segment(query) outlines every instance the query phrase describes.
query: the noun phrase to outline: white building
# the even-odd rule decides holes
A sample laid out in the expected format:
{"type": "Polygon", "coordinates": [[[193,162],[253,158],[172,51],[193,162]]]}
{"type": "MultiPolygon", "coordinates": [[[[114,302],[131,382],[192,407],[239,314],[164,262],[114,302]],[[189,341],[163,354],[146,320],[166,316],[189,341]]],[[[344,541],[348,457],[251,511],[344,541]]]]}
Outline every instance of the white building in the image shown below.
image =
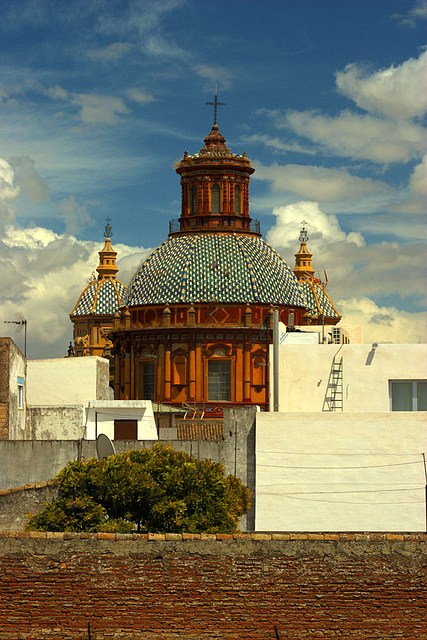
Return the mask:
{"type": "MultiPolygon", "coordinates": [[[[426,469],[425,462],[427,447],[427,345],[361,344],[285,344],[279,346],[278,412],[258,413],[256,431],[256,505],[255,529],[259,531],[283,530],[288,531],[424,531],[426,526],[426,469]]],[[[274,383],[271,371],[270,386],[274,383]]]]}
{"type": "Polygon", "coordinates": [[[112,391],[109,385],[109,360],[96,356],[34,360],[26,360],[10,338],[2,338],[0,344],[0,395],[0,440],[69,440],[92,439],[103,433],[111,439],[130,440],[157,440],[158,436],[151,401],[116,401],[112,399],[112,391]]]}
{"type": "Polygon", "coordinates": [[[26,394],[27,388],[26,373],[26,359],[10,337],[0,337],[0,439],[19,439],[23,437],[25,433],[26,419],[26,394]]]}
{"type": "MultiPolygon", "coordinates": [[[[325,344],[290,344],[286,342],[279,346],[278,405],[281,412],[307,412],[342,411],[346,412],[408,410],[427,410],[427,345],[423,344],[325,344]]],[[[274,388],[271,378],[270,390],[274,388]]]]}
{"type": "Polygon", "coordinates": [[[85,408],[86,417],[85,434],[85,439],[90,440],[96,439],[102,432],[112,440],[142,440],[153,441],[158,439],[157,429],[153,413],[152,402],[148,400],[134,400],[132,401],[100,401],[90,402],[85,408]]]}

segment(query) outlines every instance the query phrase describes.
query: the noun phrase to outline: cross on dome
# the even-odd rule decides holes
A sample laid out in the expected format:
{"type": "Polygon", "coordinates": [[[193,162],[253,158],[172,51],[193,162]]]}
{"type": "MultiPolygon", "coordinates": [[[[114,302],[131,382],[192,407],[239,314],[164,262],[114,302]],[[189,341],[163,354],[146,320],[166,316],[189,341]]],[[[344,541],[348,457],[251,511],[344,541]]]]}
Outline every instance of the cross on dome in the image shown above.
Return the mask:
{"type": "Polygon", "coordinates": [[[113,236],[111,222],[111,218],[107,217],[109,218],[106,218],[106,223],[105,227],[104,234],[103,234],[105,238],[110,238],[113,236]]]}
{"type": "Polygon", "coordinates": [[[226,104],[227,103],[219,102],[218,99],[218,95],[217,88],[216,86],[214,97],[214,101],[212,102],[206,102],[206,105],[210,106],[214,106],[214,126],[217,125],[217,118],[218,106],[225,106],[226,104]]]}
{"type": "Polygon", "coordinates": [[[307,230],[305,226],[307,223],[307,221],[303,220],[301,223],[302,227],[300,231],[299,241],[302,243],[306,243],[308,240],[309,239],[307,230]]]}

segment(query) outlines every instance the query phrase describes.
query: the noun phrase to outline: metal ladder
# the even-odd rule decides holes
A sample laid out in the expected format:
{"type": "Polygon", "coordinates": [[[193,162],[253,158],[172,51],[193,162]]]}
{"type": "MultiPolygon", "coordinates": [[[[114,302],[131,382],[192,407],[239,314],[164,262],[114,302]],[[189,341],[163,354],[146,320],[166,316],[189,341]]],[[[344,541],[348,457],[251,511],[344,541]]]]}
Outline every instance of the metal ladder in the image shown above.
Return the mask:
{"type": "Polygon", "coordinates": [[[323,407],[323,411],[343,411],[343,358],[335,356],[331,366],[325,399],[323,407]]]}

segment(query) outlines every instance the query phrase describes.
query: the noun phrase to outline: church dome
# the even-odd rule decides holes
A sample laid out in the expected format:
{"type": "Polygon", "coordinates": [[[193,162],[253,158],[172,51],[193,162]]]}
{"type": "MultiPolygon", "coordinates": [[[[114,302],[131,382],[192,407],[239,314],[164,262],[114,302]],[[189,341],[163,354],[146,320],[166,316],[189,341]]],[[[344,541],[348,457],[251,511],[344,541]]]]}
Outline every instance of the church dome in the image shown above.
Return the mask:
{"type": "MultiPolygon", "coordinates": [[[[299,240],[301,244],[299,250],[295,255],[295,266],[293,271],[300,285],[304,303],[308,310],[308,314],[313,321],[320,318],[328,320],[330,324],[335,324],[342,318],[335,308],[331,299],[325,289],[327,284],[327,279],[326,272],[323,272],[324,276],[323,284],[317,276],[312,264],[312,254],[307,247],[308,235],[306,227],[303,226],[300,232],[299,240]]],[[[304,226],[306,221],[303,221],[304,226]]]]}
{"type": "Polygon", "coordinates": [[[93,280],[82,292],[70,315],[71,318],[81,316],[95,315],[98,316],[105,315],[113,316],[117,310],[121,305],[126,293],[127,287],[115,277],[118,271],[116,260],[117,253],[113,249],[109,235],[111,232],[111,225],[108,224],[106,228],[104,248],[99,252],[100,261],[97,268],[98,278],[93,280]]]}
{"type": "Polygon", "coordinates": [[[137,270],[129,286],[123,305],[128,306],[215,302],[222,303],[250,303],[273,304],[300,307],[305,306],[297,279],[282,257],[259,236],[234,233],[205,233],[201,233],[172,235],[150,255],[137,270]]]}
{"type": "Polygon", "coordinates": [[[95,280],[88,285],[83,291],[70,315],[73,317],[77,316],[96,315],[113,315],[121,305],[126,292],[126,286],[117,280],[95,280]]]}

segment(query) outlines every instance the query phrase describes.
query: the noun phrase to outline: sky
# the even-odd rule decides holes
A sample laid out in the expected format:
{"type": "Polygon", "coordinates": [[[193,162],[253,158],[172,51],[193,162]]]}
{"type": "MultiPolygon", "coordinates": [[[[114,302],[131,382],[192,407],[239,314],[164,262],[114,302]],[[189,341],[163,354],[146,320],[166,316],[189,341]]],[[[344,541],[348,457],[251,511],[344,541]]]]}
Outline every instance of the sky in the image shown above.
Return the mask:
{"type": "Polygon", "coordinates": [[[2,323],[27,319],[27,355],[31,358],[64,357],[73,334],[69,314],[97,266],[106,220],[111,218],[113,247],[118,251],[119,279],[127,284],[140,262],[167,237],[169,220],[179,218],[181,191],[174,165],[187,152],[198,152],[213,123],[212,101],[217,87],[219,128],[233,153],[246,152],[255,168],[250,187],[250,216],[260,221],[263,236],[293,268],[302,221],[306,222],[314,268],[327,276],[329,293],[347,325],[363,325],[365,342],[427,342],[425,267],[426,263],[426,222],[427,0],[19,0],[0,0],[0,335],[10,335],[23,349],[22,325],[2,323]]]}

